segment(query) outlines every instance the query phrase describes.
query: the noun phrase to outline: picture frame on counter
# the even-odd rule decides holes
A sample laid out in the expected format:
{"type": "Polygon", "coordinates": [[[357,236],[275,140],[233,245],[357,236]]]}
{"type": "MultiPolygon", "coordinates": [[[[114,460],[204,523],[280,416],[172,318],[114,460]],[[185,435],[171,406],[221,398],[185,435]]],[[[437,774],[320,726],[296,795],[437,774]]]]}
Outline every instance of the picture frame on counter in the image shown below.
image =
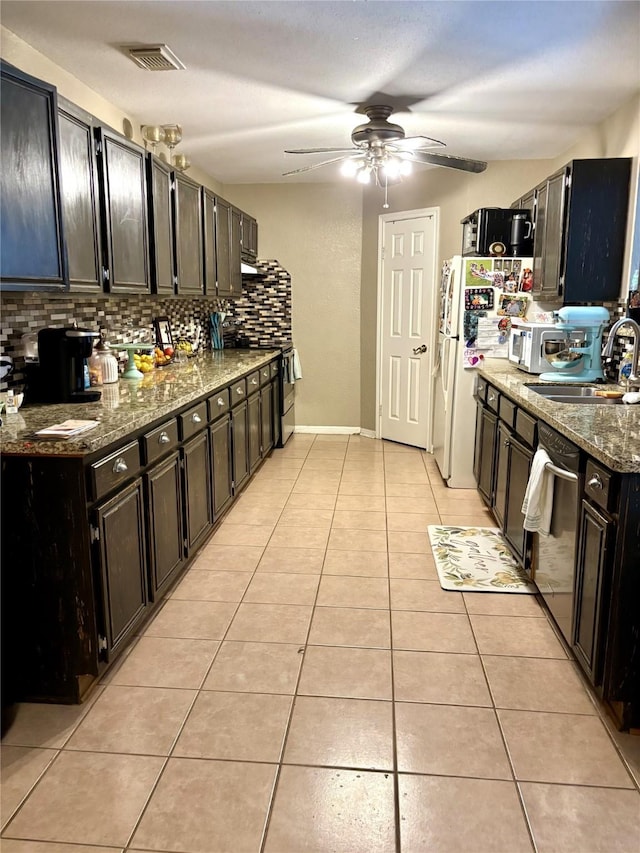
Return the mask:
{"type": "Polygon", "coordinates": [[[153,320],[157,346],[163,350],[168,347],[173,347],[173,340],[170,322],[168,317],[158,317],[153,320]]]}

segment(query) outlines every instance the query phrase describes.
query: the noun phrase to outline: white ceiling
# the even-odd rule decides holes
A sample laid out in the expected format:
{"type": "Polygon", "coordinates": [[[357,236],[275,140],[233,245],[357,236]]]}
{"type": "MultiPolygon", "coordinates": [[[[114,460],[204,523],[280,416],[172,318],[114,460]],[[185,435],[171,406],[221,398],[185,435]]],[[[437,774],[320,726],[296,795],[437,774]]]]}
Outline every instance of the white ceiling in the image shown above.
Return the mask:
{"type": "MultiPolygon", "coordinates": [[[[354,111],[359,103],[413,101],[409,109],[391,117],[410,135],[425,134],[447,142],[446,153],[483,160],[547,158],[559,155],[578,140],[584,129],[604,119],[640,88],[640,3],[634,1],[498,2],[471,1],[423,2],[347,0],[299,2],[227,0],[119,2],[96,0],[2,1],[2,24],[127,113],[149,124],[180,123],[185,133],[181,149],[194,164],[224,183],[291,181],[280,173],[327,158],[323,155],[284,155],[284,148],[350,145],[350,131],[365,118],[354,111]],[[151,72],[137,68],[120,48],[138,43],[167,43],[187,67],[183,72],[151,72]],[[373,98],[374,93],[385,93],[393,99],[373,98]]],[[[338,175],[334,164],[292,180],[333,180],[338,175]]]]}

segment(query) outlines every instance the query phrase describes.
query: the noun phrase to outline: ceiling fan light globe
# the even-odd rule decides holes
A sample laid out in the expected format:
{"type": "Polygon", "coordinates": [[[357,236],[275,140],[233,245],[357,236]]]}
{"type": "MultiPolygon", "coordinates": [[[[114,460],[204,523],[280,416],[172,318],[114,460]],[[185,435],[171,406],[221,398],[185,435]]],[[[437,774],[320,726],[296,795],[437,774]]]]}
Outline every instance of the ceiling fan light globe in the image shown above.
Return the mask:
{"type": "Polygon", "coordinates": [[[401,165],[397,159],[393,158],[389,158],[382,166],[382,170],[385,175],[390,178],[395,178],[399,176],[401,172],[401,165]]]}
{"type": "Polygon", "coordinates": [[[399,168],[399,174],[402,176],[408,176],[412,173],[413,169],[412,163],[408,160],[401,160],[399,168]]]}
{"type": "Polygon", "coordinates": [[[360,169],[357,174],[356,178],[358,182],[362,184],[366,184],[370,183],[371,177],[371,173],[369,169],[360,169]]]}
{"type": "Polygon", "coordinates": [[[342,175],[347,177],[351,177],[355,176],[357,171],[362,165],[353,160],[349,159],[344,161],[340,169],[342,175]]]}

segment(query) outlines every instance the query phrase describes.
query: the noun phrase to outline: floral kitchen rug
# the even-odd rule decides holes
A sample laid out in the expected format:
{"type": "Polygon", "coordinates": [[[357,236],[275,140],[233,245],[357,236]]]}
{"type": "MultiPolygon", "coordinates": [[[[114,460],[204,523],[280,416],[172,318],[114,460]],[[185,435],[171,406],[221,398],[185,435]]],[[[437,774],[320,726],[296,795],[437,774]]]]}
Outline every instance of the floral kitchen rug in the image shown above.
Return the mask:
{"type": "Polygon", "coordinates": [[[498,528],[429,525],[428,531],[441,587],[446,590],[454,590],[464,592],[502,592],[535,594],[538,590],[518,565],[504,541],[498,528]]]}

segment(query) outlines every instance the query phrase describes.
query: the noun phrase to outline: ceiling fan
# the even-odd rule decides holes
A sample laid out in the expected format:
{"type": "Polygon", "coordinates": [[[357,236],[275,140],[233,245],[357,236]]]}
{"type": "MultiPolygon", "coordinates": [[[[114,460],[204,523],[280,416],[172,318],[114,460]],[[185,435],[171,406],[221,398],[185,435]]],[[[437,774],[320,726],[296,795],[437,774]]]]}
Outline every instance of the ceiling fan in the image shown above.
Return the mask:
{"type": "Polygon", "coordinates": [[[387,105],[372,105],[363,107],[362,111],[368,118],[368,122],[357,126],[351,133],[352,147],[296,149],[285,150],[289,154],[331,153],[340,155],[324,161],[282,173],[286,176],[313,170],[334,163],[343,162],[342,170],[345,174],[355,176],[360,183],[367,184],[374,180],[376,185],[386,187],[388,183],[397,182],[410,172],[413,163],[443,166],[469,172],[480,173],[486,169],[488,163],[427,150],[445,147],[445,143],[425,136],[406,137],[404,129],[388,120],[394,109],[387,105]]]}

